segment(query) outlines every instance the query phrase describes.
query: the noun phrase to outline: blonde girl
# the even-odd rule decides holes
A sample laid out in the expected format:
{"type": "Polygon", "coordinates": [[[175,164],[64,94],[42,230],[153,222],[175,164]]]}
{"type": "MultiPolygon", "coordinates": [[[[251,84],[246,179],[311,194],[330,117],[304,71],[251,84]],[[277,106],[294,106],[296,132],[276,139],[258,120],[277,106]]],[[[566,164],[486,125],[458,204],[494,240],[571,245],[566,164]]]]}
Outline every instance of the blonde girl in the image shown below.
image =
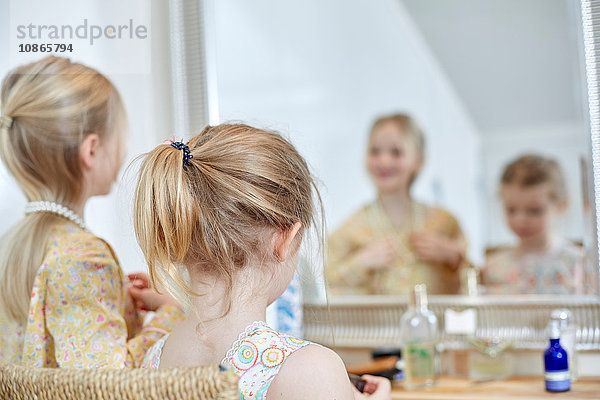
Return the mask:
{"type": "Polygon", "coordinates": [[[568,196],[564,177],[558,162],[550,158],[535,154],[526,154],[515,159],[506,166],[501,177],[500,190],[507,224],[518,239],[518,245],[505,247],[488,252],[486,259],[486,265],[482,273],[487,293],[496,294],[574,294],[593,293],[594,283],[593,273],[585,271],[583,248],[555,234],[555,226],[558,218],[564,213],[568,206],[568,196]]]}
{"type": "Polygon", "coordinates": [[[93,69],[64,58],[50,56],[35,62],[18,67],[8,74],[1,85],[0,156],[7,169],[22,189],[28,201],[24,217],[0,240],[0,361],[17,362],[37,367],[114,368],[139,366],[148,348],[183,315],[171,297],[156,297],[145,287],[138,290],[138,303],[146,308],[155,309],[157,315],[143,328],[126,288],[126,278],[111,247],[87,229],[81,217],[87,200],[93,196],[108,194],[116,177],[125,153],[122,142],[126,126],[126,116],[119,93],[107,78],[93,69]]]}
{"type": "Polygon", "coordinates": [[[422,131],[410,116],[401,113],[378,118],[373,125],[369,137],[366,164],[367,170],[377,190],[376,200],[360,209],[331,234],[329,241],[329,263],[326,269],[327,277],[333,293],[338,294],[406,294],[414,284],[427,283],[429,293],[448,294],[458,293],[460,288],[459,269],[465,258],[466,243],[457,220],[445,210],[413,200],[410,190],[424,163],[425,141],[422,131]]]}
{"type": "MultiPolygon", "coordinates": [[[[186,320],[148,351],[143,367],[152,368],[204,365],[219,363],[230,365],[240,378],[239,387],[242,399],[350,399],[363,396],[353,391],[341,359],[329,349],[273,330],[265,322],[266,307],[283,293],[293,276],[302,239],[314,221],[315,209],[313,198],[317,193],[307,164],[292,145],[276,133],[241,124],[225,124],[208,128],[185,144],[179,142],[160,145],[145,156],[136,190],[134,219],[137,238],[150,268],[150,276],[166,286],[173,282],[172,288],[186,296],[192,309],[186,320]]],[[[368,377],[373,399],[390,399],[389,381],[368,377]]]]}

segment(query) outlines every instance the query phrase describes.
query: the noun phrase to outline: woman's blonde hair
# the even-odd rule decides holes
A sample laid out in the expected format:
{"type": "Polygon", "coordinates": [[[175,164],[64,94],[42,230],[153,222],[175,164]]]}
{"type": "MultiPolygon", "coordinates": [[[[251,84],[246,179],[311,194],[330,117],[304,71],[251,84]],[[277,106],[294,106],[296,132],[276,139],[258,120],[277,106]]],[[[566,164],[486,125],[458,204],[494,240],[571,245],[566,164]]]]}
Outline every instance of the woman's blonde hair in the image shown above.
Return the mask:
{"type": "Polygon", "coordinates": [[[551,199],[557,203],[566,203],[568,200],[568,196],[564,177],[560,166],[556,160],[536,154],[526,154],[515,159],[506,166],[501,177],[501,186],[514,184],[520,187],[531,187],[546,183],[549,186],[551,199]]]}
{"type": "Polygon", "coordinates": [[[177,266],[185,264],[225,281],[230,295],[235,271],[245,267],[251,259],[275,261],[275,255],[269,252],[265,237],[266,232],[288,230],[296,221],[302,224],[298,239],[310,226],[321,228],[321,236],[325,226],[318,227],[316,216],[323,210],[319,194],[306,162],[293,146],[278,134],[242,124],[223,124],[207,127],[187,143],[191,155],[190,164],[184,167],[184,152],[168,144],[159,146],[144,156],[135,195],[134,225],[137,239],[148,263],[152,282],[156,280],[179,299],[181,292],[189,299],[200,294],[194,292],[177,266]],[[314,198],[318,199],[322,210],[315,210],[314,198]]]}
{"type": "MultiPolygon", "coordinates": [[[[124,130],[126,122],[125,112],[119,93],[110,81],[100,73],[91,68],[60,57],[48,56],[38,61],[18,67],[10,72],[2,83],[0,112],[4,120],[0,133],[0,157],[23,191],[28,201],[53,201],[69,207],[82,199],[82,172],[79,159],[79,149],[87,134],[96,133],[101,141],[110,135],[124,130]]],[[[0,250],[0,313],[17,322],[24,322],[27,317],[31,290],[35,276],[44,259],[47,244],[53,225],[60,221],[58,216],[47,213],[34,213],[26,216],[3,237],[0,250]]]]}

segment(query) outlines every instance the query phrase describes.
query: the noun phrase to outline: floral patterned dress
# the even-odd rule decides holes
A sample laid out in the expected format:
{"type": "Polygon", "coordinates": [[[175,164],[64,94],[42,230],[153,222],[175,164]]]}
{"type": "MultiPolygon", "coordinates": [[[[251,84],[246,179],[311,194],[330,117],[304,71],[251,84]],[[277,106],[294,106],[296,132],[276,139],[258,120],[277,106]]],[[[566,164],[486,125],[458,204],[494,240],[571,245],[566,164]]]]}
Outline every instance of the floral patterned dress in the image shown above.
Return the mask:
{"type": "Polygon", "coordinates": [[[425,283],[429,294],[455,294],[460,292],[460,270],[442,265],[435,265],[419,260],[411,244],[410,237],[412,233],[436,233],[457,241],[466,248],[466,242],[458,222],[449,212],[440,208],[430,206],[417,202],[413,202],[410,215],[402,226],[394,226],[378,200],[359,210],[330,235],[328,242],[328,264],[325,272],[332,294],[347,294],[351,295],[370,294],[392,295],[407,294],[415,284],[425,283]],[[389,267],[374,271],[367,271],[358,264],[355,254],[370,243],[387,240],[395,251],[394,259],[389,267]]]}
{"type": "MultiPolygon", "coordinates": [[[[251,329],[232,349],[230,359],[225,360],[225,364],[230,364],[239,379],[240,400],[265,400],[270,385],[284,363],[294,352],[312,343],[271,329],[265,323],[251,329]]],[[[167,335],[149,350],[142,364],[142,368],[154,369],[159,368],[162,349],[169,335],[167,335]]]]}
{"type": "Polygon", "coordinates": [[[584,268],[584,253],[582,248],[566,241],[558,240],[547,252],[529,253],[520,253],[517,249],[512,247],[499,249],[488,255],[485,266],[482,272],[483,279],[487,294],[584,294],[586,290],[586,272],[584,268]]]}
{"type": "Polygon", "coordinates": [[[27,322],[23,324],[0,319],[0,361],[39,367],[108,368],[139,367],[147,351],[158,339],[171,330],[176,322],[183,319],[183,313],[174,306],[161,306],[149,322],[143,325],[126,290],[126,279],[113,251],[106,242],[72,223],[66,222],[55,226],[47,247],[45,258],[35,277],[31,297],[27,322]]]}

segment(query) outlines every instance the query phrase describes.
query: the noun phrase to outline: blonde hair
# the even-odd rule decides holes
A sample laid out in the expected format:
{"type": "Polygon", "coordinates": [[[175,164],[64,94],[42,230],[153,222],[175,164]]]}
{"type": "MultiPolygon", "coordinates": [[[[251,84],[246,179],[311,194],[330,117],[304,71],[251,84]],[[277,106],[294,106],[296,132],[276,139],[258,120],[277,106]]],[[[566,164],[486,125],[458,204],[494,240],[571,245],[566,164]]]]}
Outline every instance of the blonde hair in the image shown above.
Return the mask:
{"type": "MultiPolygon", "coordinates": [[[[377,128],[385,124],[392,124],[413,143],[416,152],[419,159],[423,162],[425,155],[425,135],[419,126],[413,118],[406,114],[398,113],[393,115],[382,116],[375,120],[369,133],[369,145],[370,145],[373,134],[377,128]]],[[[414,182],[418,174],[417,172],[411,178],[409,184],[410,186],[414,182]]]]}
{"type": "MultiPolygon", "coordinates": [[[[79,162],[79,149],[84,138],[91,133],[97,134],[101,141],[112,134],[123,130],[126,122],[125,113],[119,93],[110,81],[100,73],[91,68],[60,57],[48,56],[38,61],[15,68],[3,80],[1,92],[1,116],[12,119],[12,124],[4,125],[0,131],[0,157],[23,191],[28,201],[53,201],[69,207],[82,199],[82,172],[79,162]]],[[[0,313],[17,322],[24,322],[27,317],[31,290],[35,276],[44,259],[47,243],[53,226],[61,220],[58,216],[47,213],[34,213],[26,216],[3,237],[0,250],[0,313]]]]}
{"type": "Polygon", "coordinates": [[[501,186],[514,184],[520,187],[532,187],[546,183],[549,186],[551,199],[559,204],[568,201],[567,191],[564,177],[558,162],[553,159],[534,154],[526,154],[514,160],[506,166],[501,177],[501,186]]]}
{"type": "MultiPolygon", "coordinates": [[[[156,279],[175,296],[180,288],[189,298],[201,295],[194,292],[181,274],[177,264],[192,265],[203,273],[215,275],[227,282],[230,295],[235,271],[245,267],[250,259],[275,261],[273,254],[269,254],[265,241],[265,234],[269,229],[287,230],[296,222],[302,223],[299,239],[310,225],[317,227],[313,196],[317,198],[322,211],[321,199],[306,162],[292,145],[277,133],[259,129],[243,124],[222,124],[217,126],[209,126],[187,143],[192,157],[188,166],[183,167],[183,152],[170,145],[161,145],[144,156],[135,195],[134,225],[137,239],[148,263],[152,282],[156,279]],[[169,278],[177,287],[170,285],[169,278]]],[[[322,223],[320,236],[325,228],[322,223]]]]}
{"type": "Polygon", "coordinates": [[[414,119],[410,115],[399,113],[386,116],[383,116],[376,119],[371,128],[369,135],[369,140],[370,140],[375,130],[382,125],[387,124],[392,124],[396,126],[400,132],[410,139],[413,143],[418,156],[423,159],[425,155],[425,137],[423,132],[414,119]]]}

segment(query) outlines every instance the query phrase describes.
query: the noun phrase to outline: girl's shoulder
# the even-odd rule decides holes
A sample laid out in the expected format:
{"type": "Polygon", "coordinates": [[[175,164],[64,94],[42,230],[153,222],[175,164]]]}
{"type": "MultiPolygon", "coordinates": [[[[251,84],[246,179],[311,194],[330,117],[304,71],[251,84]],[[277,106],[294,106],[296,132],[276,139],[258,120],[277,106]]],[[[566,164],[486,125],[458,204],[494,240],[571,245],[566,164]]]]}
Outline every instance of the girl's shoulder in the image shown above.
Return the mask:
{"type": "Polygon", "coordinates": [[[236,345],[233,349],[233,353],[231,357],[232,365],[238,370],[243,371],[253,366],[260,364],[268,368],[274,367],[282,364],[288,356],[297,350],[311,344],[311,342],[280,332],[267,326],[263,326],[254,330],[236,345]]]}
{"type": "Polygon", "coordinates": [[[242,399],[264,399],[274,379],[297,351],[311,346],[311,342],[291,336],[273,329],[266,325],[262,325],[255,328],[233,346],[226,358],[230,363],[235,373],[240,377],[239,388],[242,399]]]}
{"type": "Polygon", "coordinates": [[[91,266],[110,266],[120,268],[115,254],[112,248],[107,242],[88,231],[84,230],[69,222],[64,222],[53,227],[52,232],[47,243],[43,265],[57,268],[82,266],[86,267],[91,266]]]}
{"type": "Polygon", "coordinates": [[[564,239],[558,239],[556,244],[553,249],[559,254],[566,255],[564,256],[574,257],[574,258],[583,256],[585,251],[583,245],[564,239]]]}
{"type": "Polygon", "coordinates": [[[334,351],[325,347],[311,343],[293,354],[281,370],[269,389],[270,398],[305,399],[354,398],[343,361],[334,351]]]}
{"type": "Polygon", "coordinates": [[[492,267],[498,264],[504,265],[512,263],[515,263],[517,259],[514,246],[497,246],[495,247],[491,247],[486,250],[486,267],[492,267]]]}
{"type": "Polygon", "coordinates": [[[268,327],[263,327],[254,331],[242,342],[232,358],[232,364],[235,372],[240,376],[239,389],[243,399],[255,398],[260,399],[266,399],[268,390],[269,398],[304,399],[338,398],[341,393],[347,390],[348,396],[342,396],[350,399],[352,394],[343,362],[339,356],[330,349],[296,337],[282,333],[268,327]],[[256,396],[252,397],[253,392],[256,396]]]}
{"type": "Polygon", "coordinates": [[[71,246],[75,246],[79,248],[84,247],[101,247],[106,246],[106,242],[87,230],[85,230],[68,221],[67,221],[56,224],[52,227],[48,247],[71,246]]]}
{"type": "Polygon", "coordinates": [[[446,209],[442,207],[419,202],[415,202],[415,208],[422,213],[424,213],[427,217],[432,218],[436,218],[445,220],[450,221],[456,221],[456,219],[452,213],[446,209]]]}
{"type": "Polygon", "coordinates": [[[451,237],[462,236],[462,231],[459,221],[457,219],[451,212],[444,208],[419,202],[415,202],[413,212],[417,221],[420,221],[431,230],[439,232],[451,237]]]}
{"type": "Polygon", "coordinates": [[[371,232],[372,213],[376,212],[374,202],[363,206],[356,210],[348,217],[341,222],[333,231],[329,236],[329,240],[340,240],[344,243],[350,237],[361,237],[365,235],[368,237],[371,232]]]}

